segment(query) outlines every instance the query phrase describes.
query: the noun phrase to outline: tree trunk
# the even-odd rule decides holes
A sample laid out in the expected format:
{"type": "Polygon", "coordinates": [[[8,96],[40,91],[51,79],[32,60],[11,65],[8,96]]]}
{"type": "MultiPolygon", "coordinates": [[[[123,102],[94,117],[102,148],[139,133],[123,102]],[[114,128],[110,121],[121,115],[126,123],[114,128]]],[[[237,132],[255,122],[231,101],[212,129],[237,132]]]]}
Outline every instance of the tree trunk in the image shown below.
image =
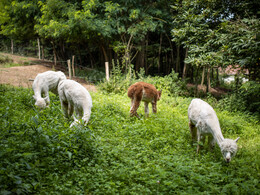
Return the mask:
{"type": "Polygon", "coordinates": [[[42,60],[46,59],[45,58],[44,49],[44,45],[41,46],[42,56],[42,60]]]}
{"type": "Polygon", "coordinates": [[[148,72],[148,63],[147,56],[148,42],[148,35],[146,39],[145,53],[145,73],[147,76],[148,72]]]}
{"type": "Polygon", "coordinates": [[[202,78],[201,82],[201,86],[203,86],[204,82],[204,77],[205,71],[205,67],[203,67],[202,78]]]}
{"type": "Polygon", "coordinates": [[[195,80],[195,88],[194,95],[197,96],[198,96],[198,90],[199,76],[199,69],[198,68],[194,71],[196,71],[195,80]]]}
{"type": "Polygon", "coordinates": [[[13,39],[11,39],[11,53],[14,54],[14,48],[13,39]]]}
{"type": "Polygon", "coordinates": [[[161,57],[161,53],[162,39],[162,32],[160,35],[160,43],[159,47],[158,60],[158,73],[160,73],[160,69],[161,63],[160,65],[161,57]]]}
{"type": "Polygon", "coordinates": [[[216,83],[218,87],[220,85],[219,78],[219,69],[217,67],[216,71],[216,75],[217,79],[216,77],[217,83],[216,83]]]}
{"type": "Polygon", "coordinates": [[[56,51],[54,42],[52,42],[53,46],[53,50],[54,62],[54,67],[52,67],[52,69],[56,69],[55,68],[57,64],[57,52],[56,51]]]}
{"type": "Polygon", "coordinates": [[[177,48],[177,53],[176,66],[176,73],[180,72],[179,71],[180,63],[180,46],[178,43],[177,48]]]}
{"type": "MultiPolygon", "coordinates": [[[[171,59],[172,67],[174,70],[174,59],[173,48],[171,40],[167,34],[166,35],[166,36],[168,39],[170,45],[171,51],[171,59]]],[[[170,71],[171,71],[171,70],[170,69],[170,71]]]]}
{"type": "Polygon", "coordinates": [[[145,43],[146,45],[145,39],[144,39],[141,44],[141,51],[138,53],[136,61],[136,71],[140,71],[140,68],[144,68],[145,66],[145,43]]]}
{"type": "Polygon", "coordinates": [[[239,70],[235,76],[235,85],[236,91],[239,87],[239,78],[240,72],[239,70]]]}
{"type": "Polygon", "coordinates": [[[207,87],[206,92],[210,92],[209,91],[211,87],[210,78],[210,67],[208,67],[207,74],[207,87]]]}
{"type": "MultiPolygon", "coordinates": [[[[183,70],[182,79],[185,79],[186,77],[186,71],[187,65],[184,61],[184,66],[183,70]]],[[[185,55],[185,60],[188,56],[188,48],[186,48],[185,55]]]]}
{"type": "Polygon", "coordinates": [[[134,35],[131,35],[128,41],[125,51],[124,59],[125,61],[126,70],[127,72],[129,68],[130,70],[131,60],[131,51],[132,47],[131,43],[133,36],[134,35]]]}
{"type": "Polygon", "coordinates": [[[41,59],[41,51],[40,40],[41,39],[37,38],[38,48],[38,59],[41,59]]]}
{"type": "Polygon", "coordinates": [[[69,73],[69,79],[73,78],[72,77],[71,69],[71,65],[70,60],[67,60],[68,69],[69,73]]]}
{"type": "Polygon", "coordinates": [[[101,46],[103,53],[104,57],[106,62],[109,62],[109,57],[108,59],[107,53],[103,45],[101,46]]]}

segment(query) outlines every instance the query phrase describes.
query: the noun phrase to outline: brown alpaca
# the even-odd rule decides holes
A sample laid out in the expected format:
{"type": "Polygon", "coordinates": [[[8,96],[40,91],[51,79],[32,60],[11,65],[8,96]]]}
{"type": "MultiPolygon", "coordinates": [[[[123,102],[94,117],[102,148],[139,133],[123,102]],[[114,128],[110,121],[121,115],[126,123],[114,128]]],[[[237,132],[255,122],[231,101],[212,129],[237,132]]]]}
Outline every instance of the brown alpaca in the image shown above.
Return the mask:
{"type": "Polygon", "coordinates": [[[149,110],[148,105],[150,102],[152,105],[153,113],[156,113],[157,111],[157,101],[160,100],[162,90],[158,91],[157,90],[153,85],[148,83],[142,82],[137,82],[129,87],[128,89],[128,93],[127,94],[130,99],[131,97],[131,103],[130,116],[136,116],[139,118],[138,114],[137,113],[137,109],[139,108],[141,100],[142,102],[143,100],[145,107],[145,114],[148,118],[149,114],[149,110]]]}

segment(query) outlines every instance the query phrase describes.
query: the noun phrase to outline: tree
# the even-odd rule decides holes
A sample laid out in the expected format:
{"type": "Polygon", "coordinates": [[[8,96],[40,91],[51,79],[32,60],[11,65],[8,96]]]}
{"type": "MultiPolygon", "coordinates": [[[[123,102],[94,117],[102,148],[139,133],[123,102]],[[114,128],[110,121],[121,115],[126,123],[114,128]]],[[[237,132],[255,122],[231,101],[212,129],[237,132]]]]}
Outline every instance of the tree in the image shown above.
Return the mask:
{"type": "Polygon", "coordinates": [[[39,14],[39,10],[37,5],[37,1],[31,1],[27,0],[21,1],[13,1],[4,0],[0,1],[0,7],[1,11],[0,16],[0,21],[1,29],[0,33],[6,36],[12,40],[31,40],[36,38],[36,32],[34,31],[35,19],[38,15],[39,14]]]}
{"type": "MultiPolygon", "coordinates": [[[[178,13],[174,18],[174,27],[172,31],[173,40],[178,43],[189,49],[189,54],[184,61],[197,69],[204,66],[208,71],[208,88],[210,88],[210,84],[209,69],[220,67],[224,67],[228,65],[237,64],[242,68],[248,68],[252,75],[257,72],[256,66],[259,60],[259,39],[257,39],[257,29],[259,29],[259,20],[252,11],[257,3],[255,1],[251,2],[246,1],[237,1],[235,4],[231,1],[211,1],[199,0],[195,1],[187,0],[179,1],[171,7],[178,13]],[[245,17],[244,19],[240,19],[240,17],[245,17]]],[[[253,76],[256,80],[257,76],[253,76]]]]}
{"type": "Polygon", "coordinates": [[[240,19],[233,21],[227,21],[226,23],[222,23],[221,30],[225,31],[218,35],[218,38],[222,40],[222,49],[223,55],[227,56],[225,61],[232,65],[239,65],[243,69],[248,69],[249,73],[249,78],[252,80],[259,80],[260,76],[259,66],[260,54],[260,40],[259,35],[260,23],[259,19],[253,18],[250,19],[246,18],[240,20],[240,19]]]}

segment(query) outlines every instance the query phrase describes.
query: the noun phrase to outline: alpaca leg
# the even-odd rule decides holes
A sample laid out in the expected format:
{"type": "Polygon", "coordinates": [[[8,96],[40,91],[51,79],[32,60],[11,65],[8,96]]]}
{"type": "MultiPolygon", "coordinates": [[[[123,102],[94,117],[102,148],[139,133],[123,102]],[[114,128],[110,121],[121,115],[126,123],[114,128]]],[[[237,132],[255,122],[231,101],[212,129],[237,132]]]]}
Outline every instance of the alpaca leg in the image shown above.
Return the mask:
{"type": "Polygon", "coordinates": [[[199,130],[197,130],[197,153],[199,153],[200,147],[200,142],[201,136],[199,130]]]}
{"type": "Polygon", "coordinates": [[[153,113],[157,113],[157,103],[155,102],[156,103],[152,103],[152,107],[153,113]]]}
{"type": "Polygon", "coordinates": [[[215,146],[216,141],[215,140],[213,137],[214,136],[209,136],[208,139],[208,144],[210,149],[213,150],[215,146]]]}
{"type": "Polygon", "coordinates": [[[44,90],[44,97],[45,95],[44,99],[46,103],[46,106],[49,106],[50,104],[50,100],[48,90],[44,90]]]}
{"type": "Polygon", "coordinates": [[[62,101],[61,102],[61,107],[66,118],[69,118],[68,113],[68,104],[66,102],[62,101]]]}
{"type": "Polygon", "coordinates": [[[150,104],[148,102],[144,102],[145,109],[145,113],[146,117],[149,117],[149,108],[148,104],[150,104]]]}
{"type": "Polygon", "coordinates": [[[74,106],[70,103],[68,103],[68,116],[71,117],[73,113],[74,109],[74,106]]]}
{"type": "Polygon", "coordinates": [[[132,105],[130,112],[130,116],[135,116],[139,118],[139,115],[137,113],[137,109],[138,109],[140,105],[140,101],[139,101],[135,99],[133,103],[133,107],[132,105]]]}
{"type": "Polygon", "coordinates": [[[130,112],[133,107],[134,103],[134,99],[131,99],[131,105],[130,112]]]}
{"type": "Polygon", "coordinates": [[[74,110],[75,108],[75,112],[73,116],[74,120],[73,125],[77,124],[78,122],[79,124],[79,120],[77,119],[81,119],[83,117],[83,113],[82,109],[75,107],[74,110]]]}
{"type": "Polygon", "coordinates": [[[189,125],[190,131],[192,137],[192,141],[193,143],[196,142],[197,134],[197,130],[194,124],[193,125],[191,121],[189,121],[189,125]]]}

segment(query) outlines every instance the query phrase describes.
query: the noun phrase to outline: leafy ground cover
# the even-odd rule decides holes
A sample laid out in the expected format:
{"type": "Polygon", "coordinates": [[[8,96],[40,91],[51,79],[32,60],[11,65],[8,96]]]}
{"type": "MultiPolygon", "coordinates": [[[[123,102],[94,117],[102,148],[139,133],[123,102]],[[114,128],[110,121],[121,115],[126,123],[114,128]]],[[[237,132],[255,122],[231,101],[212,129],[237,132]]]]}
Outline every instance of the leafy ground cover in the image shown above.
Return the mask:
{"type": "MultiPolygon", "coordinates": [[[[224,162],[218,147],[212,152],[206,147],[201,150],[200,154],[196,154],[196,147],[191,145],[191,140],[188,126],[187,109],[192,98],[172,97],[164,95],[158,103],[158,114],[150,114],[150,118],[145,118],[143,104],[138,111],[141,115],[141,119],[129,117],[130,101],[126,94],[107,94],[100,92],[90,92],[93,100],[93,106],[91,118],[87,127],[68,128],[71,121],[64,118],[60,109],[60,104],[57,96],[51,94],[51,106],[44,110],[39,110],[34,107],[33,93],[31,89],[15,88],[8,86],[0,85],[0,182],[0,194],[7,194],[15,193],[20,194],[32,193],[45,194],[159,194],[260,194],[260,188],[260,127],[259,122],[254,116],[237,112],[230,112],[218,109],[216,111],[219,118],[224,136],[230,138],[241,137],[238,143],[239,149],[235,158],[228,164],[224,162]]],[[[210,102],[216,107],[218,102],[210,102]]]]}

